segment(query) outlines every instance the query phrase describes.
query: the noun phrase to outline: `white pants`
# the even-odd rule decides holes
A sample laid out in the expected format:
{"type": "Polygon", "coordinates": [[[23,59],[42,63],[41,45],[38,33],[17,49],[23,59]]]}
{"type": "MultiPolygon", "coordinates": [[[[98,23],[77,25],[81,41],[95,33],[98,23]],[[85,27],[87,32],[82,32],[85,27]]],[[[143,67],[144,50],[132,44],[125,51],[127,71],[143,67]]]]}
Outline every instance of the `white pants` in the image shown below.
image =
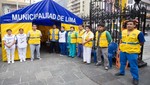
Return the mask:
{"type": "Polygon", "coordinates": [[[20,60],[24,60],[25,62],[26,58],[26,48],[18,48],[18,51],[20,60]]]}
{"type": "Polygon", "coordinates": [[[40,58],[40,44],[30,44],[31,56],[31,60],[35,59],[34,58],[35,51],[36,49],[37,58],[40,58]]]}
{"type": "Polygon", "coordinates": [[[7,62],[10,63],[10,61],[14,62],[14,56],[15,48],[10,48],[12,49],[6,49],[7,57],[7,62]]]}
{"type": "Polygon", "coordinates": [[[91,63],[91,54],[92,48],[87,47],[83,46],[83,62],[91,63]]]}

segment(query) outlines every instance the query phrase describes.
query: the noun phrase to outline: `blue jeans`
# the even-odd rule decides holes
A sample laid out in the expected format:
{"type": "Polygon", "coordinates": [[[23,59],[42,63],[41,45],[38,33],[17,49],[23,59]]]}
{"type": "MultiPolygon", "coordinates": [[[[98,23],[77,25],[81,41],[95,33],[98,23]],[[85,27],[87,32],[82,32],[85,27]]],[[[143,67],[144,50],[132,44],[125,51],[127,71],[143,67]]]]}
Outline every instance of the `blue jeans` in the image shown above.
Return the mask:
{"type": "Polygon", "coordinates": [[[62,55],[66,55],[67,54],[66,49],[67,51],[66,43],[59,43],[60,48],[60,52],[62,55]]]}
{"type": "Polygon", "coordinates": [[[138,58],[138,54],[131,54],[124,52],[120,52],[120,65],[121,63],[120,72],[121,74],[125,74],[125,69],[127,61],[128,59],[130,66],[130,71],[133,78],[133,79],[138,80],[139,80],[138,68],[138,64],[137,60],[138,58]]]}
{"type": "Polygon", "coordinates": [[[78,44],[78,51],[77,56],[79,57],[83,57],[83,45],[82,44],[78,44]]]}

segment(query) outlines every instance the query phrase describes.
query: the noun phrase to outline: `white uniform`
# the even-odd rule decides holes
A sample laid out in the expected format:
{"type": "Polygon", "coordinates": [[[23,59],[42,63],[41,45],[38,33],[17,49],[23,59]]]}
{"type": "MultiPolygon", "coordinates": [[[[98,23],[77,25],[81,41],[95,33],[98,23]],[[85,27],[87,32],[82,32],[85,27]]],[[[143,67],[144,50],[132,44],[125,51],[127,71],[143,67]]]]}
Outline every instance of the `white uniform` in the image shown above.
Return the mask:
{"type": "Polygon", "coordinates": [[[16,36],[17,40],[17,44],[18,50],[20,61],[20,62],[25,61],[26,61],[26,54],[27,42],[27,38],[26,34],[19,34],[16,36]]]}
{"type": "MultiPolygon", "coordinates": [[[[91,63],[91,54],[92,48],[84,46],[83,47],[83,62],[91,63]]],[[[85,42],[85,38],[89,35],[88,34],[86,31],[82,37],[83,37],[83,42],[85,42]]],[[[91,32],[89,36],[89,38],[94,38],[94,34],[91,32]]]]}
{"type": "Polygon", "coordinates": [[[6,34],[3,39],[3,41],[5,41],[7,45],[8,46],[5,45],[5,47],[7,55],[7,61],[9,64],[11,60],[13,64],[14,62],[14,56],[15,48],[15,44],[13,45],[11,44],[13,44],[16,39],[15,35],[10,35],[6,34]],[[12,45],[10,48],[6,47],[9,46],[12,45]]]}
{"type": "Polygon", "coordinates": [[[66,31],[62,32],[60,30],[59,35],[59,43],[66,43],[66,31]]]}

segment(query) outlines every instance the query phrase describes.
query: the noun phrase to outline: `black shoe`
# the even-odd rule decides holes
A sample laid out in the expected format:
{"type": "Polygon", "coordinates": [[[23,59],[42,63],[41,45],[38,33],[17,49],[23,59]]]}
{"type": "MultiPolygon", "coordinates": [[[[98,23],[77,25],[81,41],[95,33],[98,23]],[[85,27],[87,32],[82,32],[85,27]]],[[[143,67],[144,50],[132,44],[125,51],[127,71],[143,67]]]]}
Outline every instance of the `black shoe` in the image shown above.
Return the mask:
{"type": "Polygon", "coordinates": [[[138,85],[139,81],[137,80],[133,79],[133,85],[138,85]]]}
{"type": "Polygon", "coordinates": [[[120,73],[116,73],[115,76],[124,76],[124,74],[122,74],[119,72],[120,73]]]}

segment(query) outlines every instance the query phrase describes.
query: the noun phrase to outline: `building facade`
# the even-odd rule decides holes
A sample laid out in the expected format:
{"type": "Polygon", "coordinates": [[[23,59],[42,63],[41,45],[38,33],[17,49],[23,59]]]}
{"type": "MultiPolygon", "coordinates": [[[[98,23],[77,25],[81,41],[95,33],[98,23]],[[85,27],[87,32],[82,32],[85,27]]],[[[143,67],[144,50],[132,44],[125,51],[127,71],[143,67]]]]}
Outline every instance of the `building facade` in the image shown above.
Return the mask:
{"type": "Polygon", "coordinates": [[[90,0],[69,0],[68,2],[67,9],[74,13],[75,14],[80,17],[82,16],[86,16],[89,15],[90,4],[90,0]]]}
{"type": "Polygon", "coordinates": [[[1,8],[0,12],[0,16],[11,12],[24,7],[31,4],[32,3],[34,3],[34,0],[0,0],[0,10],[1,8]],[[17,6],[17,4],[18,4],[18,5],[17,6]]]}
{"type": "Polygon", "coordinates": [[[68,1],[71,1],[69,0],[54,0],[54,1],[63,7],[67,9],[68,1]]]}
{"type": "MultiPolygon", "coordinates": [[[[149,24],[150,26],[150,0],[141,0],[141,4],[147,6],[147,17],[146,24],[148,25],[149,24]]],[[[127,5],[130,6],[134,5],[135,1],[134,3],[134,0],[128,0],[127,5]]]]}

